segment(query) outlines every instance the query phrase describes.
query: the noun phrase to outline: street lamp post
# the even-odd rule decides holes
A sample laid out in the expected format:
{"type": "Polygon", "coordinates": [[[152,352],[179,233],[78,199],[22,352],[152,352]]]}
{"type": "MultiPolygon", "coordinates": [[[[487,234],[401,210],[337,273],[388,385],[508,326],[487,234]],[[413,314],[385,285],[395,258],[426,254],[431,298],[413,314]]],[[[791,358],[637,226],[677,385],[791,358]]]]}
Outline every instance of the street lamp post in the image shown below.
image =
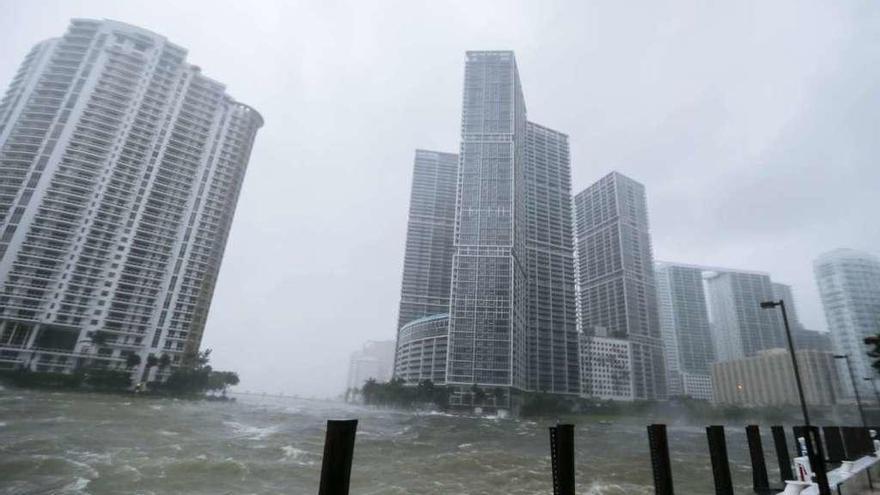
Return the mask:
{"type": "Polygon", "coordinates": [[[804,418],[805,426],[811,426],[809,416],[802,384],[798,364],[786,311],[784,301],[780,299],[777,301],[765,301],[760,303],[760,307],[764,309],[772,309],[778,306],[781,308],[785,330],[795,378],[802,411],[804,418]]]}
{"type": "Polygon", "coordinates": [[[844,354],[842,355],[834,355],[834,359],[844,359],[846,362],[852,385],[853,385],[855,397],[863,426],[867,428],[867,424],[858,389],[858,385],[855,379],[855,376],[852,368],[849,354],[844,354]]]}

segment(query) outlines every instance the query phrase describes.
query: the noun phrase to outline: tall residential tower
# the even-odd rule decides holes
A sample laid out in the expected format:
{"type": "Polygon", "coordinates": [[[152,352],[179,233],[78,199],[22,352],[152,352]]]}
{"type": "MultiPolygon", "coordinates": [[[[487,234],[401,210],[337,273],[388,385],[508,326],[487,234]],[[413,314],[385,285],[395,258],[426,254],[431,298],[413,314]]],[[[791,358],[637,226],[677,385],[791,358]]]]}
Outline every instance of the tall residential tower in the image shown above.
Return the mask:
{"type": "Polygon", "coordinates": [[[46,371],[68,371],[85,357],[111,368],[122,368],[129,354],[142,356],[166,354],[178,364],[185,352],[198,350],[230,227],[256,132],[263,122],[257,111],[228,97],[222,84],[202,75],[198,67],[185,62],[186,50],[151,32],[119,22],[76,19],[62,37],[41,42],[28,54],[0,106],[0,357],[3,367],[27,366],[46,371]]]}
{"type": "Polygon", "coordinates": [[[458,155],[418,149],[415,154],[398,323],[394,375],[411,383],[429,379],[439,384],[445,382],[446,355],[450,285],[452,268],[453,242],[458,155]]]}
{"type": "MultiPolygon", "coordinates": [[[[448,267],[452,282],[436,291],[449,299],[446,307],[405,306],[409,268],[405,268],[395,374],[411,383],[426,379],[451,386],[450,404],[461,406],[479,405],[514,408],[524,390],[576,395],[580,389],[572,246],[570,164],[567,135],[526,120],[526,110],[514,54],[509,51],[470,51],[466,55],[460,151],[455,176],[449,179],[455,194],[452,201],[455,215],[447,221],[455,230],[448,244],[452,252],[448,267]],[[483,389],[484,394],[474,394],[473,386],[483,389]],[[485,396],[480,404],[474,397],[485,396]]],[[[439,244],[421,243],[433,262],[445,259],[439,244]]],[[[413,232],[408,232],[407,261],[425,258],[411,240],[413,232]]],[[[412,202],[417,199],[415,182],[412,202]]],[[[428,272],[420,267],[419,277],[428,272]]]]}
{"type": "MultiPolygon", "coordinates": [[[[871,349],[863,343],[863,338],[880,334],[880,259],[871,254],[849,249],[838,249],[822,255],[814,261],[814,271],[835,353],[850,354],[856,381],[863,387],[870,391],[870,386],[862,378],[877,378],[877,371],[870,366],[872,360],[866,353],[871,349]]],[[[847,390],[851,390],[851,382],[846,371],[842,369],[843,381],[847,390]]]]}
{"type": "Polygon", "coordinates": [[[643,185],[617,172],[613,172],[575,196],[575,225],[577,262],[579,323],[586,339],[595,334],[598,328],[612,338],[625,339],[631,343],[632,390],[634,399],[664,399],[667,395],[663,342],[660,330],[645,190],[643,185]]]}
{"type": "Polygon", "coordinates": [[[664,340],[669,392],[670,396],[686,396],[703,399],[711,399],[711,364],[715,359],[706,300],[703,284],[703,269],[695,266],[663,262],[656,262],[655,269],[661,330],[664,340]]]}

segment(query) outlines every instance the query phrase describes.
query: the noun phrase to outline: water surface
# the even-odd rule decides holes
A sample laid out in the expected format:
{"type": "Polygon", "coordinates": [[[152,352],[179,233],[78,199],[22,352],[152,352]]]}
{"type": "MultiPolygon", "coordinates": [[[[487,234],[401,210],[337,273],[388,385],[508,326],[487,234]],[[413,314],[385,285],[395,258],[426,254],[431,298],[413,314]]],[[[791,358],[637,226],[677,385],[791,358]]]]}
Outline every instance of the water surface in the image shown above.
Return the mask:
{"type": "MultiPolygon", "coordinates": [[[[548,427],[553,421],[450,416],[442,413],[405,413],[330,402],[242,396],[235,402],[200,402],[90,394],[0,389],[0,494],[52,493],[57,494],[317,494],[326,419],[360,418],[352,474],[352,494],[551,494],[548,427]]],[[[611,424],[588,419],[577,419],[576,448],[578,494],[633,495],[653,493],[645,424],[650,420],[629,419],[611,424]]],[[[703,426],[671,426],[669,432],[677,494],[703,494],[714,493],[703,426]]],[[[733,471],[739,490],[745,492],[751,482],[744,437],[739,428],[727,431],[733,471]]]]}

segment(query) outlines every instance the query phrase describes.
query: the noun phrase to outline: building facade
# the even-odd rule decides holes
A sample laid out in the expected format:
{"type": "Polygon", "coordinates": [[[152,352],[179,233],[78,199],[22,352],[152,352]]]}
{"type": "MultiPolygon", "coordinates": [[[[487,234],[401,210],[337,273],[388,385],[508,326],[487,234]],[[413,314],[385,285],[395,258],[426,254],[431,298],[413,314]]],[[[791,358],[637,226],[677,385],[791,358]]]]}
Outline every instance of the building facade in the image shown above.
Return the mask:
{"type": "Polygon", "coordinates": [[[516,63],[512,52],[467,52],[465,70],[459,170],[459,189],[456,206],[455,253],[453,257],[447,371],[447,383],[457,386],[449,401],[453,404],[468,401],[470,385],[502,389],[509,394],[512,389],[525,390],[528,386],[526,319],[526,283],[524,249],[525,240],[524,179],[526,110],[516,63]]]}
{"type": "Polygon", "coordinates": [[[689,396],[702,399],[711,399],[710,366],[715,360],[715,355],[703,282],[703,269],[695,266],[662,262],[656,262],[655,272],[661,331],[664,340],[669,396],[689,396]]]}
{"type": "Polygon", "coordinates": [[[632,343],[626,339],[610,337],[606,329],[598,327],[580,335],[581,393],[582,397],[606,400],[631,401],[635,398],[633,389],[632,368],[632,343]]]}
{"type": "Polygon", "coordinates": [[[27,55],[0,105],[0,363],[5,367],[25,366],[45,371],[69,371],[85,358],[104,367],[123,368],[130,354],[141,356],[141,373],[149,355],[167,354],[173,364],[199,348],[227,238],[256,132],[264,123],[257,112],[227,96],[223,85],[202,75],[199,68],[186,62],[186,50],[151,32],[119,22],[76,19],[62,37],[40,43],[27,55]]]}
{"type": "Polygon", "coordinates": [[[802,328],[803,326],[800,320],[793,295],[792,289],[790,285],[775,282],[771,282],[773,296],[773,300],[779,301],[780,300],[784,301],[788,320],[791,329],[793,330],[802,328]]]}
{"type": "Polygon", "coordinates": [[[401,379],[410,384],[415,384],[428,379],[435,384],[445,384],[446,360],[449,318],[449,314],[436,314],[412,321],[404,325],[399,331],[396,350],[394,376],[401,379]]]}
{"type": "MultiPolygon", "coordinates": [[[[800,403],[790,355],[786,349],[772,349],[761,351],[751,357],[716,363],[712,367],[712,380],[714,392],[715,403],[755,407],[784,406],[798,406],[800,403]]],[[[829,353],[810,350],[796,350],[804,391],[805,399],[808,405],[823,406],[834,405],[837,401],[841,383],[833,355],[829,353]]]]}
{"type": "Polygon", "coordinates": [[[564,394],[579,394],[580,390],[572,222],[571,178],[568,137],[564,134],[528,121],[526,127],[525,199],[526,205],[525,251],[527,291],[527,320],[528,390],[564,394]]]}
{"type": "Polygon", "coordinates": [[[706,284],[716,357],[720,361],[734,360],[754,356],[761,350],[783,348],[787,346],[781,312],[777,309],[764,309],[759,306],[761,302],[774,300],[773,288],[769,275],[764,273],[717,269],[706,273],[706,284]]]}
{"type": "Polygon", "coordinates": [[[575,227],[578,291],[577,306],[580,326],[588,336],[596,326],[607,329],[609,337],[628,340],[631,344],[633,393],[636,399],[664,399],[667,395],[663,342],[660,329],[645,190],[643,185],[614,171],[580,193],[575,198],[575,227]]]}
{"type": "Polygon", "coordinates": [[[395,341],[369,341],[364,344],[361,350],[354,352],[350,358],[347,385],[347,389],[361,389],[365,382],[371,379],[381,383],[389,381],[392,376],[395,347],[395,341]]]}
{"type": "MultiPolygon", "coordinates": [[[[839,249],[824,254],[814,261],[814,271],[833,347],[836,354],[849,354],[856,379],[865,390],[865,394],[870,393],[870,385],[863,378],[877,377],[877,373],[871,366],[872,359],[866,353],[871,349],[863,343],[863,338],[880,334],[880,259],[873,255],[849,249],[839,249]]],[[[844,380],[848,392],[851,393],[851,385],[848,380],[844,380]]]]}
{"type": "Polygon", "coordinates": [[[415,154],[411,192],[398,321],[398,331],[409,322],[431,315],[448,313],[452,263],[458,155],[426,150],[416,150],[415,154]]]}

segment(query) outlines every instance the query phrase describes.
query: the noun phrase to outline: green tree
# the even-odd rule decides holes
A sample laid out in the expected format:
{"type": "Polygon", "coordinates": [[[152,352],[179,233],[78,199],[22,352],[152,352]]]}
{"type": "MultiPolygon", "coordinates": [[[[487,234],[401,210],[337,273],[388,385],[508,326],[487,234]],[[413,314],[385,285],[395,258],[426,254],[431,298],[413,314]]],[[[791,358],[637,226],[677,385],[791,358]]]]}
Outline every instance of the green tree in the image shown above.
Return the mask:
{"type": "Polygon", "coordinates": [[[867,351],[867,355],[872,358],[872,367],[876,370],[874,371],[880,372],[880,334],[871,337],[867,337],[863,340],[866,345],[871,346],[871,350],[867,351]]]}
{"type": "Polygon", "coordinates": [[[139,354],[133,352],[126,355],[126,367],[129,369],[133,368],[141,364],[142,360],[139,354]]]}

